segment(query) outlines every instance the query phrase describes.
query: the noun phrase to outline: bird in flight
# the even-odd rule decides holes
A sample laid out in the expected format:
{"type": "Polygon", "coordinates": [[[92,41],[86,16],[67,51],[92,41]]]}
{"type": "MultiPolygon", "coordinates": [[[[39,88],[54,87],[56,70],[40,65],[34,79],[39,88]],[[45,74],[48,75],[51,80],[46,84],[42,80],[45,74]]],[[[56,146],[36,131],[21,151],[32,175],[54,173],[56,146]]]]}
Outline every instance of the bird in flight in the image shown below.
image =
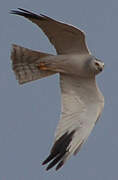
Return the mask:
{"type": "Polygon", "coordinates": [[[18,10],[12,10],[11,14],[19,15],[24,17],[31,21],[39,27],[40,27],[55,48],[58,55],[54,55],[43,52],[39,52],[22,47],[14,44],[12,48],[11,56],[12,62],[13,71],[15,72],[16,78],[20,84],[26,83],[35,80],[52,75],[59,72],[60,78],[61,99],[62,107],[62,111],[60,120],[57,127],[55,135],[54,142],[49,155],[43,162],[42,165],[48,164],[46,170],[48,170],[55,166],[57,170],[64,165],[67,160],[73,155],[77,154],[83,144],[84,144],[100,116],[102,112],[104,105],[104,98],[98,87],[96,83],[96,75],[102,71],[104,67],[104,63],[92,55],[91,54],[86,44],[84,32],[71,25],[59,22],[49,17],[42,14],[38,15],[24,9],[18,8],[18,10]]]}

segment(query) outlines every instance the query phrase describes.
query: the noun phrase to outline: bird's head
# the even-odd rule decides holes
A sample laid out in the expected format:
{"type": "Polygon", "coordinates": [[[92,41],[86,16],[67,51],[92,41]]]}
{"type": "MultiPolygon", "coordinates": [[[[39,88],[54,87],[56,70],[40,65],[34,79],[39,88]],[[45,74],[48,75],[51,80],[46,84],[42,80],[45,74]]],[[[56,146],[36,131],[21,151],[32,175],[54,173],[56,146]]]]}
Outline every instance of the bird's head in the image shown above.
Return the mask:
{"type": "Polygon", "coordinates": [[[103,71],[104,67],[104,62],[102,62],[102,61],[97,59],[94,57],[91,62],[91,68],[92,72],[96,75],[103,71]]]}

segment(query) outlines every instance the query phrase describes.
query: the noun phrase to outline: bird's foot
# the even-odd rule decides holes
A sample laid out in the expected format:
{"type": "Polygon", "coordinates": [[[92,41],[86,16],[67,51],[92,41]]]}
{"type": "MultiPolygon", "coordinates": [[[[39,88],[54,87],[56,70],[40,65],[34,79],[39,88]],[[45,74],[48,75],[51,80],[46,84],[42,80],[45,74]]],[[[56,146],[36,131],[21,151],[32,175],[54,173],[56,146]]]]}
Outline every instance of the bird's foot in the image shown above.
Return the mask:
{"type": "Polygon", "coordinates": [[[40,64],[38,66],[40,70],[48,70],[48,67],[47,67],[45,62],[40,62],[40,64]]]}

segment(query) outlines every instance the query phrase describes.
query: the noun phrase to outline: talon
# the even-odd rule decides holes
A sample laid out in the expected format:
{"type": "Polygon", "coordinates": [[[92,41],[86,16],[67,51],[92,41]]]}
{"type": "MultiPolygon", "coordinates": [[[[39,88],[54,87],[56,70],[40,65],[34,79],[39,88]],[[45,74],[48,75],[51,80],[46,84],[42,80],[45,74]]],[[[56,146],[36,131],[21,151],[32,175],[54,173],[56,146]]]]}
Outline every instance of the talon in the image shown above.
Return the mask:
{"type": "Polygon", "coordinates": [[[44,62],[40,62],[39,67],[40,70],[48,70],[48,68],[47,68],[45,63],[44,62]]]}

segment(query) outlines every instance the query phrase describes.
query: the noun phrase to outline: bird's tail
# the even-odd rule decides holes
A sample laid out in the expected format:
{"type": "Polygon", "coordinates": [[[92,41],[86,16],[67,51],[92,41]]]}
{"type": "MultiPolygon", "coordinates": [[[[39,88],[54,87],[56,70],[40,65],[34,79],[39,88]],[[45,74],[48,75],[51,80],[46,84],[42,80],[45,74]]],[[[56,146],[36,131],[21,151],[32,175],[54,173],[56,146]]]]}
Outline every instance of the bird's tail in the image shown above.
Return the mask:
{"type": "Polygon", "coordinates": [[[28,82],[43,78],[44,77],[54,74],[56,72],[49,71],[51,70],[46,70],[41,59],[46,57],[53,56],[53,55],[40,52],[33,51],[29,49],[20,46],[14,45],[13,44],[12,53],[11,51],[12,66],[16,76],[17,81],[18,79],[19,84],[27,83],[28,82]]]}

